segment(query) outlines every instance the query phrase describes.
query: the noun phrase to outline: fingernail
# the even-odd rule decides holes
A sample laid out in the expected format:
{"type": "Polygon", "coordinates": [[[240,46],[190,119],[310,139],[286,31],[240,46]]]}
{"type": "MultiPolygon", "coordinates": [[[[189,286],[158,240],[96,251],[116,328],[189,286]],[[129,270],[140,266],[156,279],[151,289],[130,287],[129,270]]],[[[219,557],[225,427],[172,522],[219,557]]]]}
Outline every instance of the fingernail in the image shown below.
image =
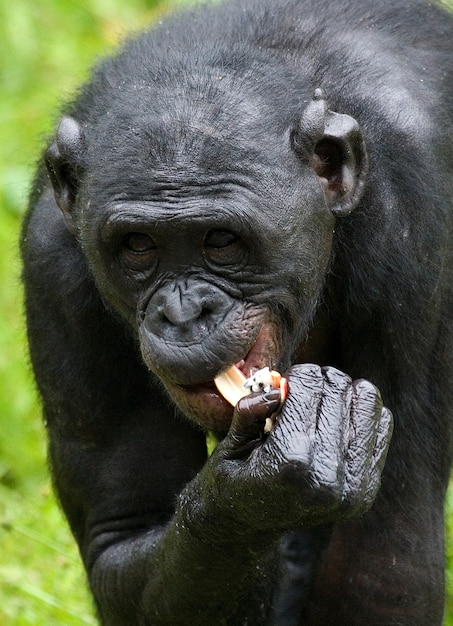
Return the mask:
{"type": "Polygon", "coordinates": [[[263,394],[262,398],[263,398],[265,402],[270,403],[276,403],[276,402],[280,403],[281,399],[281,394],[279,389],[272,389],[272,390],[264,394],[263,394]]]}
{"type": "Polygon", "coordinates": [[[249,418],[253,417],[254,420],[263,421],[273,413],[277,408],[280,402],[280,394],[278,389],[265,394],[251,394],[242,398],[237,404],[236,409],[239,415],[249,418]]]}

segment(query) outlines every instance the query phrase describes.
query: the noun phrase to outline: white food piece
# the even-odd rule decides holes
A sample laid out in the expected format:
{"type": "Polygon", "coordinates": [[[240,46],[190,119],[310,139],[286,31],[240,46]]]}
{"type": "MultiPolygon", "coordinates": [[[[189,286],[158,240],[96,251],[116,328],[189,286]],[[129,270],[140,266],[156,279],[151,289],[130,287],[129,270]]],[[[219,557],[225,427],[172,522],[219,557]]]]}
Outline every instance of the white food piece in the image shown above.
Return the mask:
{"type": "Polygon", "coordinates": [[[270,417],[265,420],[264,431],[264,433],[267,434],[272,430],[275,424],[275,417],[270,417]]]}
{"type": "Polygon", "coordinates": [[[272,384],[272,377],[271,372],[269,367],[265,367],[257,371],[244,382],[243,385],[246,389],[249,389],[251,393],[262,391],[266,393],[270,392],[273,387],[272,384]]]}

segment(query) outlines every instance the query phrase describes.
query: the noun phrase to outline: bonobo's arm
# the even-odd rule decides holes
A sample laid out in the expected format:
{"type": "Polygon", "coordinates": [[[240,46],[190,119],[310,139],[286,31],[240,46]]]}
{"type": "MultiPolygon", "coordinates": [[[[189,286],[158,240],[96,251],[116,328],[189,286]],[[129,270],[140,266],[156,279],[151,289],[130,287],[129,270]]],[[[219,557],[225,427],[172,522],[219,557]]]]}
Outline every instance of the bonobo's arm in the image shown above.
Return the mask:
{"type": "Polygon", "coordinates": [[[272,593],[261,593],[274,569],[269,563],[276,540],[287,530],[329,522],[367,510],[377,493],[392,421],[375,388],[367,382],[352,383],[347,376],[335,370],[308,365],[293,367],[289,374],[289,396],[269,437],[262,437],[262,424],[278,403],[275,396],[246,398],[238,405],[230,432],[207,462],[203,435],[180,418],[142,365],[136,345],[104,309],[79,250],[50,204],[43,203],[30,222],[31,226],[24,239],[25,275],[31,351],[47,419],[55,485],[80,547],[103,623],[109,626],[136,624],[241,623],[246,614],[250,623],[262,624],[272,593]]]}
{"type": "MultiPolygon", "coordinates": [[[[266,439],[261,434],[264,421],[278,405],[278,392],[272,392],[267,397],[253,396],[245,398],[238,404],[230,432],[195,479],[182,492],[173,518],[166,528],[109,547],[98,558],[91,572],[91,581],[108,623],[115,624],[115,610],[126,609],[122,619],[127,623],[127,611],[123,598],[133,598],[142,606],[143,613],[152,624],[196,624],[237,623],[240,615],[250,617],[250,599],[256,591],[257,579],[272,575],[272,570],[267,562],[276,541],[286,530],[333,521],[366,511],[376,496],[391,429],[391,416],[382,406],[378,393],[372,385],[364,381],[353,383],[340,371],[309,365],[292,367],[289,376],[290,394],[273,431],[266,439]]],[[[254,607],[256,623],[263,623],[263,618],[254,607]]]]}

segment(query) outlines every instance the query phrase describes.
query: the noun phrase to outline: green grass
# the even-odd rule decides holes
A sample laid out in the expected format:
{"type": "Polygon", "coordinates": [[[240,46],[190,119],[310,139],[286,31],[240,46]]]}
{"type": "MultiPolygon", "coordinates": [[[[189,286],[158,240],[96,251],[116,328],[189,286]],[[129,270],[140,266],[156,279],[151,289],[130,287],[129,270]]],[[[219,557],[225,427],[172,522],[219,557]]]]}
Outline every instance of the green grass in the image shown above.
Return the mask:
{"type": "MultiPolygon", "coordinates": [[[[0,0],[0,250],[0,424],[0,624],[41,626],[95,624],[93,614],[76,548],[53,497],[46,468],[44,435],[40,417],[39,405],[28,366],[22,309],[17,241],[34,163],[38,156],[43,137],[51,128],[56,118],[61,97],[67,97],[83,79],[96,56],[104,53],[128,31],[139,28],[166,8],[166,2],[156,0],[16,0],[12,3],[0,0]]],[[[445,625],[453,626],[453,488],[447,501],[448,539],[448,611],[445,625]]],[[[453,0],[447,2],[453,9],[453,0]]]]}

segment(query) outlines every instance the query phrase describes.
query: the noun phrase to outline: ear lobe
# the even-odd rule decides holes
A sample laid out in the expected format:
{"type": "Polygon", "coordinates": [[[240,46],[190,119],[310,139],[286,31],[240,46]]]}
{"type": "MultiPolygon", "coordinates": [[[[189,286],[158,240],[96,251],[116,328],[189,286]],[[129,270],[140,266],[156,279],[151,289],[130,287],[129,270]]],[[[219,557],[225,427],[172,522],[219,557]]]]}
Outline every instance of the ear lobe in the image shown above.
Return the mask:
{"type": "Polygon", "coordinates": [[[365,145],[360,128],[355,119],[348,115],[335,113],[327,109],[327,105],[321,90],[317,89],[311,102],[303,113],[299,126],[293,133],[292,140],[294,150],[310,164],[318,175],[324,190],[327,203],[333,213],[338,216],[349,215],[358,203],[363,194],[368,168],[368,160],[365,145]]]}
{"type": "Polygon", "coordinates": [[[84,167],[85,141],[83,131],[79,123],[71,117],[63,117],[56,131],[55,139],[46,151],[45,158],[46,165],[53,188],[56,202],[63,214],[67,228],[71,233],[76,234],[77,230],[73,214],[73,210],[78,187],[84,167]]]}

